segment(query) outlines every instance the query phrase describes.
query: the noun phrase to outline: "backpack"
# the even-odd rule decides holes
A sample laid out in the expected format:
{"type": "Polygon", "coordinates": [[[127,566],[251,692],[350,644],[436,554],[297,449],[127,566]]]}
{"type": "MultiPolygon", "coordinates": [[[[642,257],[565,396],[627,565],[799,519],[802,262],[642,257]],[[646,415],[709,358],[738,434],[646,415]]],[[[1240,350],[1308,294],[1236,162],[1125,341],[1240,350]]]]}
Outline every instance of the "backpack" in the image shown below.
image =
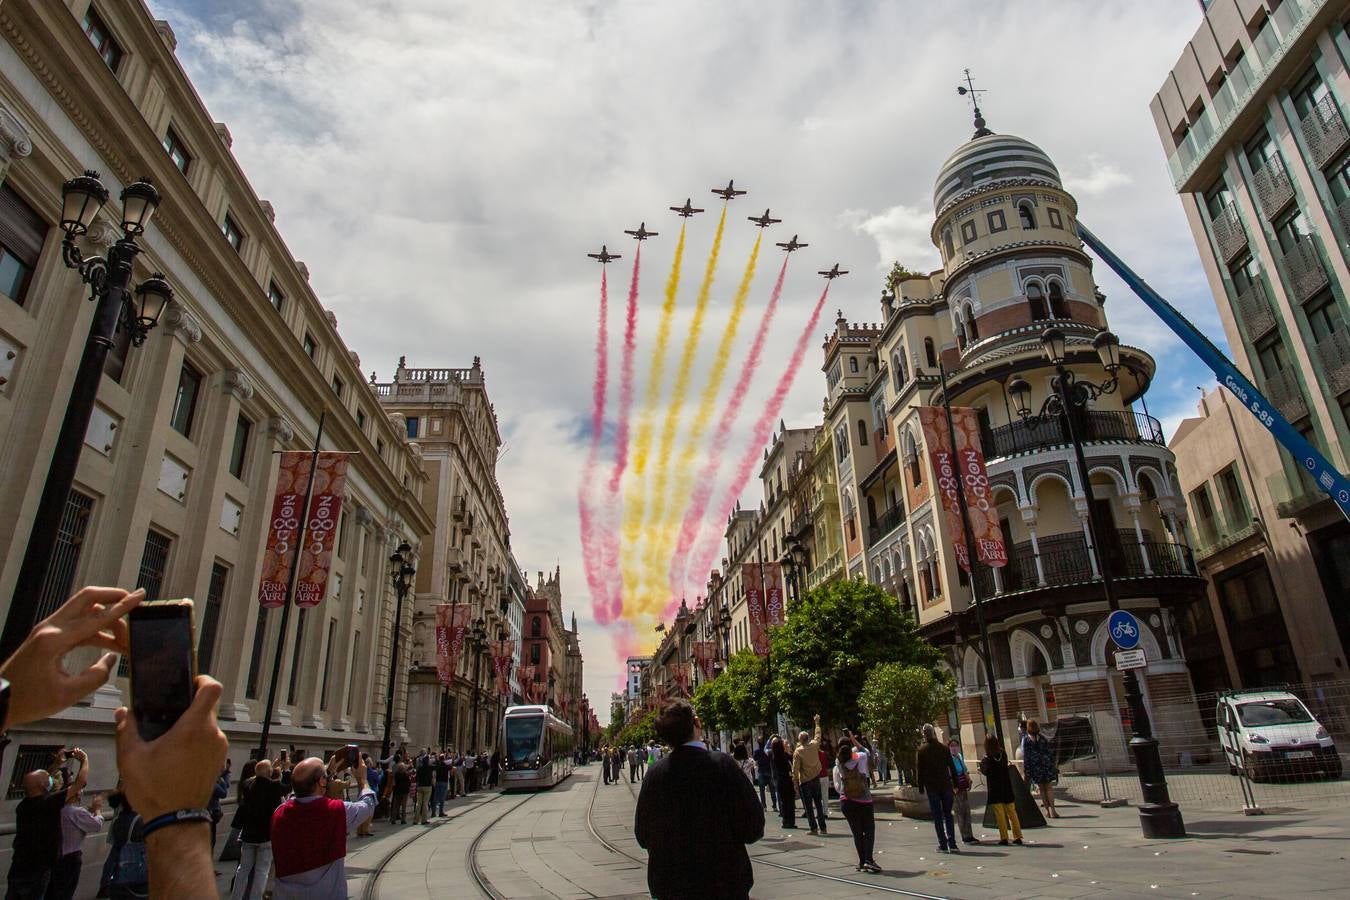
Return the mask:
{"type": "Polygon", "coordinates": [[[116,864],[110,882],[111,886],[131,888],[147,885],[148,881],[148,864],[144,839],[134,840],[136,825],[141,821],[138,814],[132,821],[126,842],[119,848],[116,864]]]}
{"type": "Polygon", "coordinates": [[[841,776],[844,792],[844,798],[852,800],[860,800],[866,797],[868,785],[868,779],[859,769],[840,765],[841,776]]]}

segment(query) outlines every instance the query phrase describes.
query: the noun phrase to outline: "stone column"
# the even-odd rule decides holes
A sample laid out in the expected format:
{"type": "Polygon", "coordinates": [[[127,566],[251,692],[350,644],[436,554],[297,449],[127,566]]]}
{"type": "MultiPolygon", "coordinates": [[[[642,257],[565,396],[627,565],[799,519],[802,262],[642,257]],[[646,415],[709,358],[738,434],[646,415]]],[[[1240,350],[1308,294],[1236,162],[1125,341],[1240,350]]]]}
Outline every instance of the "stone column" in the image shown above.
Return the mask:
{"type": "Polygon", "coordinates": [[[1151,575],[1153,571],[1145,543],[1140,518],[1140,496],[1135,492],[1122,498],[1133,525],[1145,574],[1151,575]]]}
{"type": "Polygon", "coordinates": [[[1037,519],[1035,506],[1018,507],[1022,519],[1028,530],[1035,564],[1038,586],[1044,587],[1047,583],[1042,560],[1040,555],[1036,530],[1037,519]]]}
{"type": "Polygon", "coordinates": [[[1090,513],[1085,497],[1074,497],[1075,511],[1079,518],[1082,531],[1088,548],[1088,557],[1094,580],[1101,579],[1101,574],[1097,555],[1098,549],[1093,542],[1089,520],[1090,513]]]}

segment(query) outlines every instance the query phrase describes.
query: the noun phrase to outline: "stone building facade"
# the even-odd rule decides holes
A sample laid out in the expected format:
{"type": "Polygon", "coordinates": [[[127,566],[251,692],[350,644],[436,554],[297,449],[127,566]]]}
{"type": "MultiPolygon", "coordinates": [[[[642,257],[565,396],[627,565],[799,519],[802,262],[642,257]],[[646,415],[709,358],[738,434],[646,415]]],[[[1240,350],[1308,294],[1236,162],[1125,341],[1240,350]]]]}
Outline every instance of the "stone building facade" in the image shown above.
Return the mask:
{"type": "MultiPolygon", "coordinates": [[[[0,137],[5,254],[16,262],[0,298],[0,459],[5,516],[0,523],[0,605],[8,606],[93,308],[77,274],[63,265],[58,227],[62,182],[86,168],[98,170],[114,195],[129,181],[148,174],[163,199],[142,240],[134,278],[162,271],[176,299],[140,348],[120,336],[105,369],[56,553],[41,600],[45,613],[81,584],[143,585],[151,597],[192,597],[196,602],[199,666],[226,686],[219,713],[237,769],[258,740],[272,662],[282,660],[272,744],[319,751],[354,741],[376,748],[382,735],[395,601],[387,558],[404,541],[417,555],[433,521],[417,501],[424,482],[419,457],[386,414],[309,280],[306,266],[292,257],[274,224],[271,204],[259,199],[232,155],[228,128],[210,118],[174,55],[175,39],[169,24],[152,20],[143,4],[5,0],[0,9],[0,137]],[[324,412],[323,449],[354,452],[327,593],[319,605],[291,617],[289,634],[281,634],[278,610],[262,611],[257,602],[262,555],[277,473],[275,453],[311,447],[324,412]]],[[[113,787],[112,708],[128,700],[124,669],[92,698],[55,718],[12,732],[5,777],[34,751],[77,743],[90,750],[99,789],[113,787]]],[[[393,721],[395,738],[406,736],[404,699],[412,617],[405,615],[393,721]]],[[[115,198],[82,242],[84,253],[103,252],[119,233],[115,198]]]]}

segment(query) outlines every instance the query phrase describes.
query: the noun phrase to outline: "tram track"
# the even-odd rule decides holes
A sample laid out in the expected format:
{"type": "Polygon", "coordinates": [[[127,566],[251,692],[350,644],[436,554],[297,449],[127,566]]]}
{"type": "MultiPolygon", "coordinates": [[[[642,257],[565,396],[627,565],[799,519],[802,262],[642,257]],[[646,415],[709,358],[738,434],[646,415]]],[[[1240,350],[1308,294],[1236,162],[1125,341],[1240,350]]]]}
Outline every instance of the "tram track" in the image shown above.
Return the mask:
{"type": "Polygon", "coordinates": [[[535,792],[529,794],[494,818],[481,829],[471,842],[466,851],[466,867],[481,893],[492,900],[509,900],[506,896],[498,891],[482,870],[477,861],[478,848],[485,837],[499,822],[534,799],[540,792],[535,792]]]}
{"type": "Polygon", "coordinates": [[[387,866],[403,851],[417,841],[433,832],[437,828],[450,823],[480,807],[496,801],[497,796],[485,801],[477,802],[470,806],[463,807],[454,815],[444,817],[432,827],[422,829],[399,843],[392,852],[386,855],[369,871],[361,892],[361,900],[375,900],[378,880],[387,866]]]}

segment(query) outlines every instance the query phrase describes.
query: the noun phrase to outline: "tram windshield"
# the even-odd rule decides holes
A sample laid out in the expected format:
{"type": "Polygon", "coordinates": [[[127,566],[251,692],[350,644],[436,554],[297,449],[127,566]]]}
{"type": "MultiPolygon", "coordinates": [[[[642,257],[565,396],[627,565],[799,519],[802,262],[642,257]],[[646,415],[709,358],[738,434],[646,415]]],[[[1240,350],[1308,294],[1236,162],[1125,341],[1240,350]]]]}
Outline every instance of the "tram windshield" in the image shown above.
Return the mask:
{"type": "Polygon", "coordinates": [[[528,768],[535,764],[541,753],[541,734],[543,730],[544,716],[507,717],[505,727],[506,763],[510,768],[528,768]]]}

